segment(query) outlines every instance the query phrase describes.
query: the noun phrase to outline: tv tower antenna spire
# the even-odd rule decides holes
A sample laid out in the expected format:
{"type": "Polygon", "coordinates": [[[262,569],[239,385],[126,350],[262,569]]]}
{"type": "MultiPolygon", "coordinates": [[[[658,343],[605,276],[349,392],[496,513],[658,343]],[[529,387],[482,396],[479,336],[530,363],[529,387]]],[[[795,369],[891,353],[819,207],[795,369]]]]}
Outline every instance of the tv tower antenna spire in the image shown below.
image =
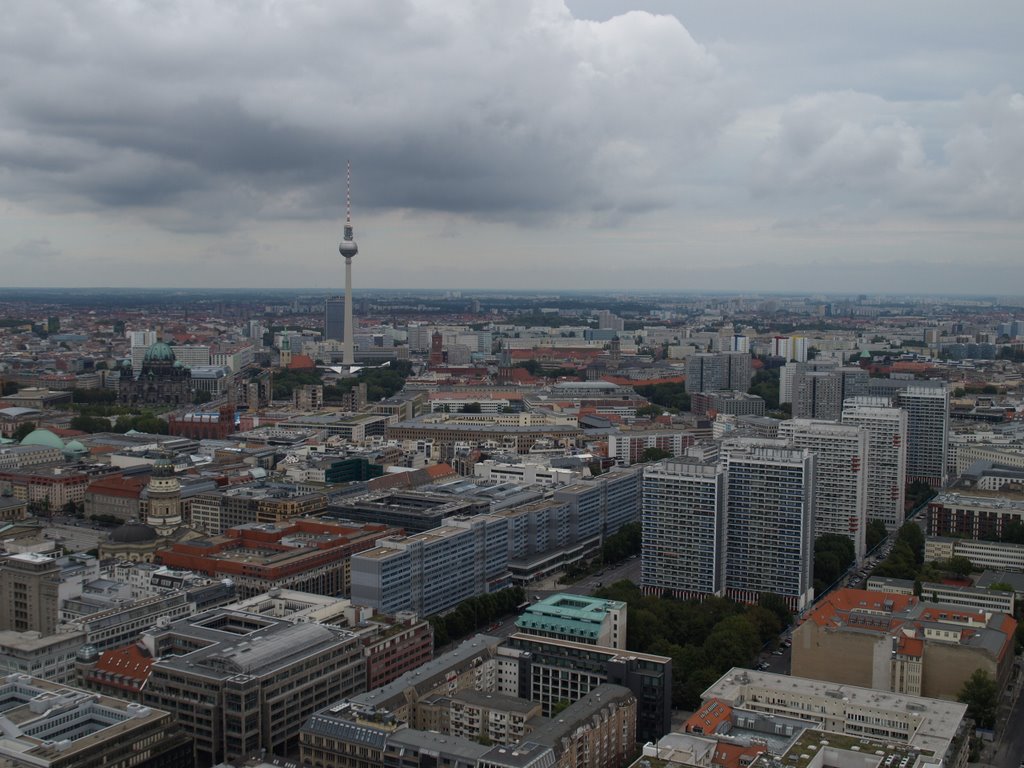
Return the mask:
{"type": "Polygon", "coordinates": [[[352,287],[352,259],[358,252],[358,248],[354,238],[354,231],[351,221],[351,162],[348,161],[346,171],[346,215],[343,238],[339,246],[339,253],[345,260],[345,296],[344,319],[343,356],[343,365],[354,366],[352,287]]]}

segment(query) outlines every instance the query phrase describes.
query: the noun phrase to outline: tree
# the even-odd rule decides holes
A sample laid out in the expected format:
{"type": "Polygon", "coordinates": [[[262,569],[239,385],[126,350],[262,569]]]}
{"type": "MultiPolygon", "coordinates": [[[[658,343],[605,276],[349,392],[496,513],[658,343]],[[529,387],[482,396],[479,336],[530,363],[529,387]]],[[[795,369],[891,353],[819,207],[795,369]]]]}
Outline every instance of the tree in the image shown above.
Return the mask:
{"type": "Polygon", "coordinates": [[[924,535],[921,527],[911,520],[902,525],[898,531],[896,536],[897,542],[902,542],[907,544],[913,554],[915,562],[919,565],[924,562],[924,535]]]}
{"type": "Polygon", "coordinates": [[[962,579],[972,572],[974,569],[973,565],[969,558],[962,556],[952,556],[947,563],[947,569],[957,578],[962,579]]]}
{"type": "Polygon", "coordinates": [[[636,413],[637,417],[656,417],[662,415],[665,409],[655,404],[647,404],[636,409],[636,413]]]}
{"type": "Polygon", "coordinates": [[[199,405],[207,403],[212,400],[212,394],[206,390],[195,390],[193,397],[193,404],[199,405]]]}
{"type": "Polygon", "coordinates": [[[641,456],[641,462],[648,462],[659,461],[663,459],[672,457],[674,455],[671,452],[657,447],[649,447],[644,450],[641,456]]]}
{"type": "Polygon", "coordinates": [[[1024,523],[1015,520],[1005,525],[1003,531],[1001,538],[1004,543],[1024,544],[1024,523]]]}
{"type": "Polygon", "coordinates": [[[758,606],[766,609],[775,614],[783,627],[788,626],[792,618],[792,614],[784,598],[775,593],[765,592],[767,593],[761,593],[758,599],[758,606]]]}
{"type": "Polygon", "coordinates": [[[990,728],[994,726],[998,703],[998,683],[985,669],[980,668],[975,670],[965,683],[958,695],[958,701],[967,705],[969,715],[979,727],[990,728]]]}
{"type": "Polygon", "coordinates": [[[765,401],[766,409],[775,410],[779,408],[779,389],[780,373],[778,368],[765,369],[759,370],[755,373],[748,391],[749,394],[760,396],[765,401]]]}
{"type": "Polygon", "coordinates": [[[884,541],[888,535],[884,522],[878,519],[871,519],[868,523],[866,530],[866,548],[868,552],[872,551],[884,541]]]}
{"type": "Polygon", "coordinates": [[[36,426],[34,422],[24,422],[15,429],[11,436],[14,441],[19,442],[36,429],[36,426]]]}
{"type": "MultiPolygon", "coordinates": [[[[856,559],[856,553],[852,540],[847,536],[831,533],[820,535],[815,541],[814,554],[814,577],[816,582],[820,582],[820,589],[826,588],[837,581],[856,559]]],[[[815,584],[816,592],[819,588],[819,584],[815,584]]]]}

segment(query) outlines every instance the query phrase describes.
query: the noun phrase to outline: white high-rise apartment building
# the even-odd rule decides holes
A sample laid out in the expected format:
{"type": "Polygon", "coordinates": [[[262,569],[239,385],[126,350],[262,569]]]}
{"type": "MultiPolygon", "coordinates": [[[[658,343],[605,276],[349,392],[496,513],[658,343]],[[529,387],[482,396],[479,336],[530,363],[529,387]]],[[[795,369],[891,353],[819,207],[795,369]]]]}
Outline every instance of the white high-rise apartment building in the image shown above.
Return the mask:
{"type": "Polygon", "coordinates": [[[725,578],[726,595],[741,602],[756,602],[760,594],[771,592],[782,596],[794,611],[802,610],[813,600],[814,485],[815,457],[808,449],[790,448],[784,440],[738,439],[724,442],[722,449],[727,474],[726,487],[726,533],[725,578]]]}
{"type": "Polygon", "coordinates": [[[893,407],[889,399],[880,397],[855,397],[845,401],[842,416],[843,424],[859,426],[867,431],[869,442],[866,470],[867,482],[867,520],[878,519],[884,522],[888,530],[895,531],[903,524],[907,462],[908,417],[906,412],[899,408],[893,407]]]}
{"type": "Polygon", "coordinates": [[[861,561],[865,553],[868,490],[867,486],[869,443],[868,431],[856,425],[801,419],[792,419],[779,423],[779,438],[788,440],[797,448],[806,448],[815,454],[814,491],[814,537],[827,533],[838,534],[849,537],[854,544],[857,561],[861,561]]]}
{"type": "Polygon", "coordinates": [[[806,337],[789,337],[777,336],[772,338],[772,355],[785,358],[786,361],[807,362],[807,357],[808,344],[806,337]]]}
{"type": "Polygon", "coordinates": [[[725,468],[716,462],[708,463],[688,458],[674,458],[645,467],[643,473],[642,527],[643,547],[641,586],[645,593],[659,596],[666,591],[679,599],[722,594],[724,589],[724,510],[725,468]]]}
{"type": "Polygon", "coordinates": [[[943,486],[946,480],[946,458],[948,450],[949,426],[949,392],[945,386],[937,387],[911,386],[897,393],[897,405],[908,413],[907,480],[911,482],[921,480],[936,488],[943,486]]]}

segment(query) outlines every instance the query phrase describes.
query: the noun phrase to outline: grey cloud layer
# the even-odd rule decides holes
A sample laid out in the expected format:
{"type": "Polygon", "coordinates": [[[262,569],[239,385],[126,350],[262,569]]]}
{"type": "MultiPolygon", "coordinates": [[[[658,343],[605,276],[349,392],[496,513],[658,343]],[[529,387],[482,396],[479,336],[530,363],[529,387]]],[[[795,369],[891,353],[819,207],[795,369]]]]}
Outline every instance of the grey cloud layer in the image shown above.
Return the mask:
{"type": "MultiPolygon", "coordinates": [[[[896,58],[883,33],[868,39],[870,13],[856,15],[857,34],[841,39],[842,23],[832,24],[824,35],[794,27],[792,5],[768,26],[786,74],[807,66],[792,43],[804,35],[823,58],[826,48],[856,50],[861,32],[892,72],[906,72],[906,92],[929,92],[926,73],[957,79],[955,93],[930,102],[878,95],[900,90],[899,83],[868,92],[876,68],[858,68],[847,89],[801,91],[798,84],[771,81],[772,72],[732,71],[767,61],[755,21],[736,22],[746,57],[723,36],[702,45],[676,17],[636,11],[598,21],[576,19],[560,0],[469,2],[374,0],[323,3],[186,0],[167,2],[12,0],[0,22],[0,196],[48,212],[129,210],[164,230],[192,232],[230,231],[248,218],[324,218],[338,215],[345,159],[355,161],[358,206],[436,211],[521,223],[581,214],[603,224],[649,210],[721,206],[718,215],[743,214],[810,220],[818,213],[875,216],[902,209],[926,216],[1017,217],[1024,206],[1024,102],[1019,81],[995,79],[970,56],[962,69],[975,73],[973,93],[962,90],[955,65],[920,41],[896,58]],[[790,95],[764,103],[788,87],[790,95]]],[[[939,38],[953,34],[933,14],[920,29],[939,38]]],[[[807,78],[810,83],[833,82],[841,62],[826,63],[833,75],[807,78]]]]}
{"type": "Polygon", "coordinates": [[[131,206],[146,209],[161,226],[213,228],[248,215],[319,217],[335,212],[345,158],[354,158],[359,179],[359,203],[366,206],[441,210],[512,219],[577,211],[640,210],[672,204],[674,185],[688,163],[705,151],[733,112],[717,62],[671,17],[634,13],[601,23],[574,20],[560,2],[467,4],[414,2],[309,5],[193,2],[138,4],[18,1],[3,27],[2,68],[13,75],[0,84],[0,98],[10,118],[0,140],[3,192],[58,210],[131,206]]]}

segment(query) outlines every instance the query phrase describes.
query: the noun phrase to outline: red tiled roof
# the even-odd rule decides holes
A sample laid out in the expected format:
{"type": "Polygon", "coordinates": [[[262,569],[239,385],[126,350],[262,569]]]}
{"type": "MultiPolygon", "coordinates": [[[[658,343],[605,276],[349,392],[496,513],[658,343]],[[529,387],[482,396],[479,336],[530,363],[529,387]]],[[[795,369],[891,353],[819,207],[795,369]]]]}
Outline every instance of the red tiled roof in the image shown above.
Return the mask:
{"type": "MultiPolygon", "coordinates": [[[[817,605],[806,618],[820,626],[834,625],[844,621],[843,616],[855,611],[875,612],[890,616],[904,611],[918,602],[917,598],[912,595],[904,595],[875,591],[851,589],[840,589],[832,592],[817,605]]],[[[880,625],[875,628],[879,631],[887,631],[889,627],[880,625]]]]}
{"type": "Polygon", "coordinates": [[[314,369],[316,366],[315,361],[310,356],[299,354],[295,354],[290,357],[292,358],[288,367],[289,370],[299,370],[314,369]]]}
{"type": "Polygon", "coordinates": [[[733,708],[716,698],[711,698],[685,722],[684,730],[689,733],[697,733],[709,735],[715,733],[721,724],[730,720],[733,708]]]}
{"type": "Polygon", "coordinates": [[[133,679],[141,683],[148,679],[149,672],[154,660],[144,649],[137,644],[127,646],[103,652],[96,664],[96,670],[133,679]]]}
{"type": "Polygon", "coordinates": [[[455,476],[456,473],[452,466],[446,463],[441,463],[439,464],[431,465],[424,468],[427,474],[434,480],[455,476]]]}
{"type": "Polygon", "coordinates": [[[712,764],[724,768],[738,768],[749,764],[758,755],[766,751],[766,747],[758,744],[745,745],[719,741],[716,746],[712,764]]]}

